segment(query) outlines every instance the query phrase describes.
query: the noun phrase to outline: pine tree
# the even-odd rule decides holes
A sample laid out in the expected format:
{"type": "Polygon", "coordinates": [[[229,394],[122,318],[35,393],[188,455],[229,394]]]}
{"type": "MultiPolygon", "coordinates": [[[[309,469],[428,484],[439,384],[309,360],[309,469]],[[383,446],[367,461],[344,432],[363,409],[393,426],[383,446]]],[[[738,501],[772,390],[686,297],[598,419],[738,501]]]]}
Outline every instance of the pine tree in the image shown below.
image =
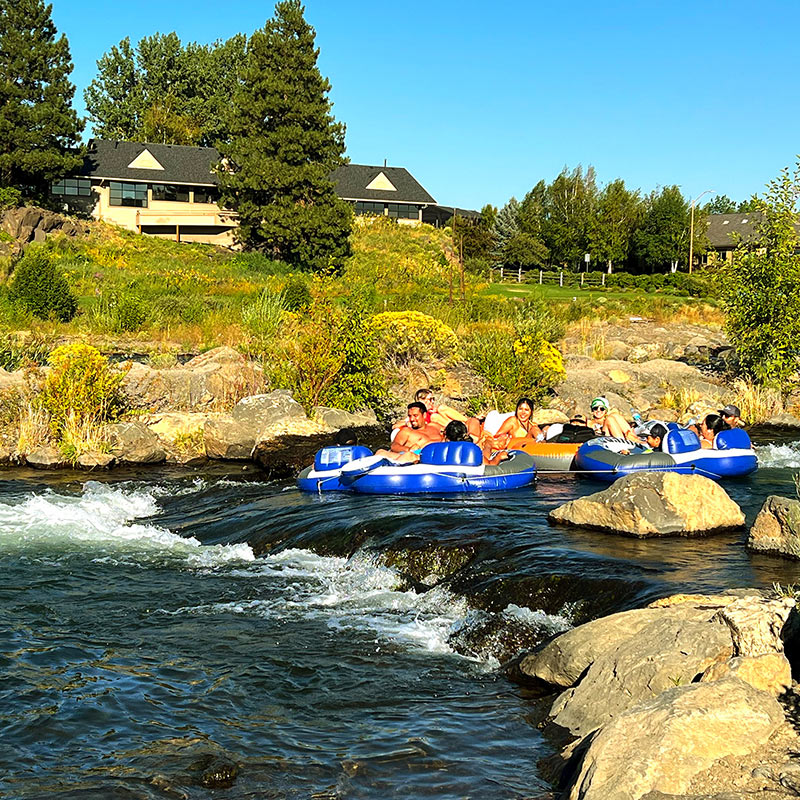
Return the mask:
{"type": "Polygon", "coordinates": [[[51,18],[52,5],[45,6],[42,0],[0,0],[0,186],[17,188],[32,199],[43,199],[49,182],[77,169],[83,161],[76,150],[82,125],[71,105],[75,87],[69,80],[72,67],[68,43],[64,35],[58,36],[51,18]]]}
{"type": "Polygon", "coordinates": [[[231,141],[219,148],[230,170],[220,169],[221,203],[239,213],[238,239],[245,248],[264,251],[289,264],[317,270],[340,266],[349,252],[349,233],[353,212],[336,195],[328,175],[344,161],[344,126],[334,121],[328,96],[330,85],[317,68],[318,50],[315,46],[315,32],[305,21],[300,0],[285,0],[276,4],[275,17],[251,37],[240,87],[234,97],[231,141]]]}

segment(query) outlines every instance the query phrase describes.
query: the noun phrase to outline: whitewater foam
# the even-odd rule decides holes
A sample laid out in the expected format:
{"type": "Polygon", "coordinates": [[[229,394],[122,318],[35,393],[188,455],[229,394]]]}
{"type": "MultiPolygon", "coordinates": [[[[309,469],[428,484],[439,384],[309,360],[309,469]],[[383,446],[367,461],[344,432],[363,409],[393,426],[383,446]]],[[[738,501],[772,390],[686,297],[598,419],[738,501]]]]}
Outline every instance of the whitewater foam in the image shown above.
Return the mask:
{"type": "Polygon", "coordinates": [[[79,552],[98,562],[111,563],[118,561],[178,561],[192,567],[213,567],[233,561],[249,561],[255,558],[248,544],[204,546],[194,537],[182,537],[154,524],[133,523],[133,520],[158,514],[157,492],[129,487],[114,487],[95,482],[87,482],[79,496],[57,494],[51,490],[17,501],[0,502],[0,552],[23,552],[27,555],[48,558],[79,552]]]}
{"type": "Polygon", "coordinates": [[[796,441],[784,444],[771,444],[757,447],[756,451],[760,468],[784,468],[791,469],[800,468],[800,442],[796,441]]]}

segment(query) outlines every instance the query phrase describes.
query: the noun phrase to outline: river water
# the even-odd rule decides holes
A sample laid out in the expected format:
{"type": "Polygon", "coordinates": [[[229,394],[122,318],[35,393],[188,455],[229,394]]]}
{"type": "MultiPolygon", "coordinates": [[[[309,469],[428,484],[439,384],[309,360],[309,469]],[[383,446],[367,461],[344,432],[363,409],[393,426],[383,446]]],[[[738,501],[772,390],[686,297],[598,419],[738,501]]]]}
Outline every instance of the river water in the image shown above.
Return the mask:
{"type": "MultiPolygon", "coordinates": [[[[800,582],[800,564],[745,553],[743,533],[699,539],[636,540],[548,526],[545,514],[559,503],[603,487],[572,475],[544,479],[528,490],[485,496],[388,498],[302,495],[286,482],[270,482],[251,472],[228,474],[212,469],[109,474],[98,482],[79,475],[6,471],[0,495],[0,796],[15,798],[478,798],[492,800],[548,797],[536,763],[553,749],[536,726],[537,702],[500,675],[493,641],[464,647],[463,633],[490,620],[518,624],[542,637],[608,612],[635,606],[667,593],[800,582]],[[433,544],[451,552],[469,551],[469,563],[451,580],[430,590],[410,587],[382,558],[388,551],[410,551],[433,544]]],[[[800,468],[800,443],[761,444],[758,474],[725,487],[752,520],[768,493],[794,495],[793,471],[800,468]]]]}

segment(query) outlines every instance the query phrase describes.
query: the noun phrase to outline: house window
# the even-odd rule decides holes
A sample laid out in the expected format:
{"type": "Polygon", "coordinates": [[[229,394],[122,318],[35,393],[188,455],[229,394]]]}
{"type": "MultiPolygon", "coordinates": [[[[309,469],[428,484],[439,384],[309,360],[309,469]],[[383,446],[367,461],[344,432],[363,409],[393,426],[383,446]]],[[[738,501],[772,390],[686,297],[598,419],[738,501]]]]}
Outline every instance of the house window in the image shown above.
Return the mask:
{"type": "Polygon", "coordinates": [[[384,204],[381,202],[355,201],[355,213],[363,215],[384,215],[384,204]]]}
{"type": "Polygon", "coordinates": [[[83,178],[63,178],[65,179],[53,182],[51,186],[51,192],[53,195],[66,196],[78,196],[89,197],[91,194],[91,183],[89,179],[83,178]]]}
{"type": "Polygon", "coordinates": [[[388,216],[392,218],[401,219],[419,219],[419,211],[417,207],[409,204],[389,203],[388,206],[388,216]]]}
{"type": "Polygon", "coordinates": [[[112,181],[109,185],[109,206],[148,207],[147,184],[118,182],[112,181]]]}
{"type": "Polygon", "coordinates": [[[194,187],[194,202],[199,203],[212,204],[217,202],[219,197],[219,193],[217,189],[210,187],[194,187]]]}
{"type": "Polygon", "coordinates": [[[152,184],[152,199],[160,201],[183,202],[189,202],[189,187],[174,185],[152,184]]]}

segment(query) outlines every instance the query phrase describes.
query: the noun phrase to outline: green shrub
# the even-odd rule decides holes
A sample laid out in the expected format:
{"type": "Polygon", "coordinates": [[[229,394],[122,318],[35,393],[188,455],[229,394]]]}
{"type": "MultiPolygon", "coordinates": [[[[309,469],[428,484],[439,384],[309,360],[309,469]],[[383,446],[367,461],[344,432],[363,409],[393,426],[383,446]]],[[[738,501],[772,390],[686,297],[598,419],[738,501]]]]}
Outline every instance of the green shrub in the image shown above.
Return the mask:
{"type": "Polygon", "coordinates": [[[77,302],[66,279],[57,266],[51,251],[44,247],[31,246],[16,263],[10,289],[10,297],[41,319],[56,319],[63,322],[68,322],[74,317],[77,310],[77,302]]]}
{"type": "Polygon", "coordinates": [[[17,189],[13,187],[0,187],[0,210],[18,207],[22,205],[22,193],[17,189]]]}
{"type": "Polygon", "coordinates": [[[51,369],[48,373],[39,398],[42,407],[49,413],[51,430],[56,438],[60,438],[66,426],[85,423],[97,423],[115,418],[124,406],[119,387],[121,374],[112,372],[105,357],[95,348],[82,343],[74,343],[55,348],[50,355],[51,369]]]}
{"type": "Polygon", "coordinates": [[[0,367],[7,370],[12,371],[30,366],[38,366],[47,363],[51,348],[47,340],[37,336],[25,339],[9,333],[0,336],[0,367]]]}
{"type": "Polygon", "coordinates": [[[285,285],[281,293],[282,304],[286,310],[294,312],[301,312],[306,310],[311,302],[311,293],[307,282],[301,277],[293,276],[285,285]]]}
{"type": "Polygon", "coordinates": [[[135,289],[129,288],[124,290],[113,292],[105,298],[103,298],[95,309],[95,317],[103,327],[115,333],[138,331],[148,319],[150,311],[149,303],[135,289]]]}
{"type": "Polygon", "coordinates": [[[239,252],[229,258],[228,264],[245,272],[255,273],[261,275],[276,275],[285,274],[288,269],[287,265],[272,259],[262,253],[256,252],[239,252]]]}

